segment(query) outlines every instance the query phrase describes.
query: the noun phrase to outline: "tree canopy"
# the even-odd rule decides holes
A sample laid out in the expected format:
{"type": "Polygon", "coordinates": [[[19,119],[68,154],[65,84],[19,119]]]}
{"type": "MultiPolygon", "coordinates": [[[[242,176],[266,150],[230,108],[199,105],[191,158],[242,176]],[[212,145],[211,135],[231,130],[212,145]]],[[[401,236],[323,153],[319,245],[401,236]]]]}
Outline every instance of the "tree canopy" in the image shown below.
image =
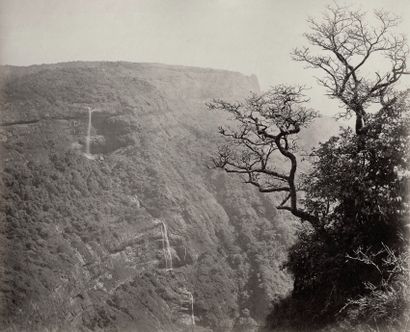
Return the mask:
{"type": "Polygon", "coordinates": [[[212,110],[221,110],[230,114],[234,124],[230,127],[220,127],[219,132],[225,139],[213,158],[214,166],[242,176],[245,182],[254,186],[261,192],[277,195],[277,209],[288,211],[302,221],[308,221],[312,227],[302,228],[297,241],[290,251],[286,266],[294,275],[294,289],[289,297],[275,304],[273,312],[268,318],[270,328],[293,328],[309,330],[338,322],[339,327],[351,328],[364,323],[370,330],[374,324],[386,324],[400,330],[399,318],[403,315],[407,294],[403,285],[408,282],[407,243],[409,210],[407,191],[408,180],[409,130],[410,126],[406,91],[400,91],[396,84],[405,73],[408,48],[405,37],[396,32],[398,18],[384,11],[375,11],[371,21],[366,13],[342,7],[329,7],[321,19],[309,19],[310,31],[305,36],[310,46],[294,49],[292,58],[322,72],[323,76],[317,78],[320,85],[325,86],[328,97],[339,100],[345,110],[339,116],[356,116],[355,129],[345,128],[310,153],[310,171],[300,175],[300,151],[297,141],[300,133],[319,114],[307,106],[309,101],[303,87],[279,85],[260,95],[253,94],[242,103],[231,103],[217,99],[207,106],[212,110]]]}
{"type": "Polygon", "coordinates": [[[393,103],[395,99],[395,85],[406,71],[407,58],[409,51],[405,36],[397,33],[395,29],[399,22],[399,18],[385,11],[374,11],[373,18],[361,11],[352,11],[345,7],[329,7],[320,20],[309,18],[310,32],[303,34],[311,47],[295,48],[292,54],[294,60],[305,63],[308,67],[321,70],[323,76],[317,78],[319,84],[326,88],[328,96],[340,101],[345,108],[344,117],[353,113],[356,117],[356,133],[360,134],[363,130],[367,116],[366,108],[372,103],[378,103],[384,106],[393,103]],[[367,22],[373,20],[374,24],[370,26],[367,22]]]}

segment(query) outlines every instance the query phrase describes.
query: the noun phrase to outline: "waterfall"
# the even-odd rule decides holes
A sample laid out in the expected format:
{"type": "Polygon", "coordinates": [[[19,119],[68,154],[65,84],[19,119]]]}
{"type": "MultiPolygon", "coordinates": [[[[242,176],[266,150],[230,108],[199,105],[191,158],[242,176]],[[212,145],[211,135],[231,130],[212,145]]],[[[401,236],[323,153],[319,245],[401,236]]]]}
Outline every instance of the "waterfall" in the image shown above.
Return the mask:
{"type": "Polygon", "coordinates": [[[192,293],[188,291],[187,290],[190,299],[191,313],[191,323],[193,327],[195,324],[194,307],[194,298],[192,293]]]}
{"type": "Polygon", "coordinates": [[[89,159],[95,159],[93,155],[91,154],[90,149],[91,134],[92,118],[92,114],[93,110],[89,107],[88,108],[88,124],[86,140],[86,149],[85,156],[89,159]]]}
{"type": "Polygon", "coordinates": [[[165,223],[162,221],[160,221],[163,249],[164,256],[166,269],[168,271],[172,271],[173,269],[172,261],[172,257],[169,240],[168,235],[167,227],[165,223]]]}
{"type": "Polygon", "coordinates": [[[90,148],[91,130],[92,112],[91,108],[88,108],[88,125],[86,141],[86,154],[90,155],[90,148]]]}

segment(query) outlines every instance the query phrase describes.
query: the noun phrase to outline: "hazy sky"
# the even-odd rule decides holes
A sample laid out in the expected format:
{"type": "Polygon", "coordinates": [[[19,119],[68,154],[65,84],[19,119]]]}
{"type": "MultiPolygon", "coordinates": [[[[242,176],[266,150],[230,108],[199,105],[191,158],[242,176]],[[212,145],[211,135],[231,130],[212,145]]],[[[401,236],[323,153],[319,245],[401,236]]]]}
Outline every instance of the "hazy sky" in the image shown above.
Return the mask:
{"type": "MultiPolygon", "coordinates": [[[[301,83],[316,87],[313,71],[304,70],[302,64],[291,61],[289,54],[293,47],[304,44],[302,35],[307,29],[306,17],[320,15],[327,4],[333,4],[329,0],[56,0],[0,0],[0,60],[2,64],[24,65],[79,60],[123,60],[135,62],[155,62],[227,69],[238,71],[247,74],[257,74],[262,88],[279,83],[301,83]]],[[[402,16],[401,30],[410,36],[410,0],[358,0],[349,2],[335,1],[341,4],[351,3],[364,10],[384,8],[402,16]]],[[[321,92],[315,87],[311,93],[315,107],[326,108],[321,92]]]]}

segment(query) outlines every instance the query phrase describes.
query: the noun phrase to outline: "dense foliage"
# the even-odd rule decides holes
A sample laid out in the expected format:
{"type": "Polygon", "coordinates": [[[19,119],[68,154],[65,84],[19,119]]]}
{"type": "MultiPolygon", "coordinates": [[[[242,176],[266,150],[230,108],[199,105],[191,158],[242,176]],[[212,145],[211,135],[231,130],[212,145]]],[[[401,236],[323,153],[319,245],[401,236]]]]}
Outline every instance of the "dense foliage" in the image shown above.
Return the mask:
{"type": "Polygon", "coordinates": [[[313,170],[304,180],[306,195],[304,202],[307,209],[320,217],[321,229],[306,227],[299,233],[299,241],[291,248],[286,266],[294,275],[294,289],[290,297],[277,304],[267,320],[271,328],[285,327],[299,330],[323,327],[329,323],[339,322],[339,326],[351,330],[356,324],[365,324],[369,331],[373,327],[387,325],[391,327],[404,328],[400,325],[408,300],[407,293],[408,269],[406,260],[407,238],[408,198],[406,194],[408,179],[409,118],[406,104],[402,101],[383,108],[369,119],[366,134],[357,136],[351,129],[346,129],[338,136],[332,137],[313,152],[313,170]]]}

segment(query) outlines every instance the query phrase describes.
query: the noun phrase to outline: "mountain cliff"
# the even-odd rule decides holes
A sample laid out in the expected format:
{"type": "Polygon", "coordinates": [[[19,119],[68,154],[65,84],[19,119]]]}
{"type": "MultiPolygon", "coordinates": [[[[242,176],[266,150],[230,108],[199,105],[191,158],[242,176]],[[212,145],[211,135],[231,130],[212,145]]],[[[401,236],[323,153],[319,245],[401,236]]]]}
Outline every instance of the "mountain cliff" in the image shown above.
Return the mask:
{"type": "Polygon", "coordinates": [[[211,154],[218,144],[217,128],[224,120],[220,114],[207,111],[203,104],[213,98],[240,100],[251,91],[259,92],[257,78],[227,71],[155,64],[73,62],[61,64],[24,67],[1,66],[0,101],[1,204],[0,209],[0,325],[17,330],[96,330],[181,331],[194,329],[221,331],[230,330],[245,307],[259,324],[263,324],[270,302],[286,294],[291,289],[291,278],[280,268],[292,239],[293,223],[274,209],[270,198],[222,172],[208,168],[211,154]]]}

